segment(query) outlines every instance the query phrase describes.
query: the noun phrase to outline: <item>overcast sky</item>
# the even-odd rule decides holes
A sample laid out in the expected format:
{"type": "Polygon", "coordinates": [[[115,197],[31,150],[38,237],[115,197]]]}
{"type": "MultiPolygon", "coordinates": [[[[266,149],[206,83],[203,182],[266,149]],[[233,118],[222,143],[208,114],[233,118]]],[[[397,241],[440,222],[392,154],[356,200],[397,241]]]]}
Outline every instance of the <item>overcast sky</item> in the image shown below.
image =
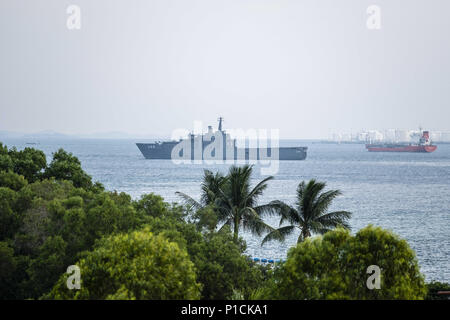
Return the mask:
{"type": "Polygon", "coordinates": [[[419,1],[311,0],[132,0],[110,1],[74,0],[0,0],[0,130],[27,132],[50,130],[66,133],[89,133],[111,131],[122,131],[134,134],[168,135],[176,128],[192,128],[196,119],[215,126],[218,115],[226,118],[225,127],[267,129],[278,128],[282,138],[327,138],[334,132],[347,132],[361,129],[416,128],[420,125],[427,129],[450,130],[450,0],[419,1]],[[81,30],[68,30],[66,8],[73,3],[81,8],[81,30]],[[368,6],[373,4],[381,7],[381,30],[368,30],[366,23],[368,6]]]}

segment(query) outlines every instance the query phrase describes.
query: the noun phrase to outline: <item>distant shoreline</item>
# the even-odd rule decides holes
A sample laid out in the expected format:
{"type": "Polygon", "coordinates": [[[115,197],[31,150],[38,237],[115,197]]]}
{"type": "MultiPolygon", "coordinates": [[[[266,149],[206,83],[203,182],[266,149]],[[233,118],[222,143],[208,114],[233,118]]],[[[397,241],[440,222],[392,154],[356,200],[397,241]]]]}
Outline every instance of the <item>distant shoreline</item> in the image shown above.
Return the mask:
{"type": "MultiPolygon", "coordinates": [[[[311,142],[314,143],[331,144],[365,144],[368,142],[360,141],[343,141],[337,142],[339,141],[334,141],[322,140],[324,141],[311,142]]],[[[433,144],[439,145],[440,144],[450,144],[450,141],[433,141],[433,144]]]]}

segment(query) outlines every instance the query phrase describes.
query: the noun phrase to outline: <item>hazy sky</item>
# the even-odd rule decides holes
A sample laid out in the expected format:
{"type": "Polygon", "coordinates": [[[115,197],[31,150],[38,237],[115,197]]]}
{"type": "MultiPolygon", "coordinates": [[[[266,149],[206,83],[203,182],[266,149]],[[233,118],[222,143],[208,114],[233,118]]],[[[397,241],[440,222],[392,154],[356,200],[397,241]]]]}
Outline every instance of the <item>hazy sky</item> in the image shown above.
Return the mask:
{"type": "Polygon", "coordinates": [[[217,116],[224,116],[226,127],[266,129],[278,128],[283,138],[326,138],[333,132],[355,131],[360,129],[415,128],[421,125],[427,129],[450,130],[450,0],[421,1],[403,0],[370,1],[360,0],[272,0],[70,0],[26,0],[0,0],[0,130],[27,132],[50,130],[66,133],[87,133],[111,131],[122,131],[135,134],[170,134],[174,128],[191,128],[195,119],[216,125],[217,116]],[[66,8],[73,3],[81,8],[81,30],[68,30],[66,8]],[[368,6],[373,4],[381,7],[381,30],[369,30],[366,25],[368,6]]]}

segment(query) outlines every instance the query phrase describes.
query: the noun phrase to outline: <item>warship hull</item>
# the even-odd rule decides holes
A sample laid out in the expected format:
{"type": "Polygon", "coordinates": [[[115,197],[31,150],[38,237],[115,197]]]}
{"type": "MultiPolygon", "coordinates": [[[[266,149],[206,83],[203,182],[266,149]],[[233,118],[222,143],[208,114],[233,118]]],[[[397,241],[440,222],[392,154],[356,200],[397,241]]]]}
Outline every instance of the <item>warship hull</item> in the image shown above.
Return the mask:
{"type": "MultiPolygon", "coordinates": [[[[162,143],[136,143],[143,156],[147,159],[153,159],[172,160],[172,150],[177,144],[177,142],[166,142],[162,143]]],[[[257,148],[237,148],[235,147],[232,155],[227,155],[224,149],[222,160],[262,160],[272,156],[276,150],[269,148],[263,152],[257,148]]],[[[305,160],[307,155],[307,147],[280,147],[278,150],[278,160],[305,160]]],[[[191,160],[200,160],[194,158],[194,152],[191,152],[191,160]]],[[[201,160],[204,160],[203,155],[201,160]]]]}
{"type": "Polygon", "coordinates": [[[218,131],[213,132],[212,126],[208,126],[208,132],[201,135],[190,134],[188,138],[184,140],[149,143],[135,143],[146,159],[185,160],[201,161],[206,160],[224,161],[237,160],[305,160],[307,153],[307,147],[281,147],[273,148],[269,147],[263,148],[256,148],[251,145],[244,147],[246,144],[239,145],[236,139],[232,139],[222,128],[222,124],[223,118],[219,117],[218,131]],[[215,155],[216,151],[221,154],[215,155]]]}

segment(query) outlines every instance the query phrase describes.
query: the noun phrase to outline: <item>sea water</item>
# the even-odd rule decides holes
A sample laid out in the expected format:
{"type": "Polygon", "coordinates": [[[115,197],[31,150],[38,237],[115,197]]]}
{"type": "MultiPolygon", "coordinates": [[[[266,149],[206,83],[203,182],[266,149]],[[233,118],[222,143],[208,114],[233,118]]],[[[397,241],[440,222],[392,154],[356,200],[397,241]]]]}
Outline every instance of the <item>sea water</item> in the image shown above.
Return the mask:
{"type": "MultiPolygon", "coordinates": [[[[368,153],[363,144],[329,144],[310,141],[281,141],[280,146],[296,145],[308,146],[308,155],[305,161],[281,161],[279,170],[258,202],[263,204],[276,199],[281,200],[293,205],[295,201],[296,187],[303,180],[314,179],[328,183],[326,188],[342,190],[343,194],[334,201],[330,211],[345,210],[353,213],[350,223],[353,233],[370,224],[391,230],[405,239],[416,252],[419,263],[427,281],[435,280],[450,282],[450,145],[439,145],[437,151],[431,154],[419,153],[368,153]]],[[[83,167],[96,181],[100,181],[109,190],[128,192],[133,198],[138,198],[143,194],[152,192],[160,195],[170,202],[181,201],[175,192],[180,191],[198,199],[204,168],[225,173],[229,167],[225,165],[204,166],[200,165],[175,165],[169,160],[145,160],[134,143],[143,141],[121,140],[77,140],[73,139],[61,140],[40,140],[37,145],[26,145],[27,141],[22,139],[2,139],[9,147],[16,146],[19,150],[27,146],[43,150],[50,159],[51,154],[61,147],[79,157],[83,167]]],[[[262,238],[243,232],[242,237],[247,241],[247,253],[253,257],[272,259],[285,259],[288,249],[297,242],[298,232],[294,234],[283,243],[271,242],[261,246],[262,238]]],[[[265,221],[277,228],[279,219],[269,216],[265,221]]],[[[263,178],[257,165],[254,171],[254,183],[263,178]]]]}

